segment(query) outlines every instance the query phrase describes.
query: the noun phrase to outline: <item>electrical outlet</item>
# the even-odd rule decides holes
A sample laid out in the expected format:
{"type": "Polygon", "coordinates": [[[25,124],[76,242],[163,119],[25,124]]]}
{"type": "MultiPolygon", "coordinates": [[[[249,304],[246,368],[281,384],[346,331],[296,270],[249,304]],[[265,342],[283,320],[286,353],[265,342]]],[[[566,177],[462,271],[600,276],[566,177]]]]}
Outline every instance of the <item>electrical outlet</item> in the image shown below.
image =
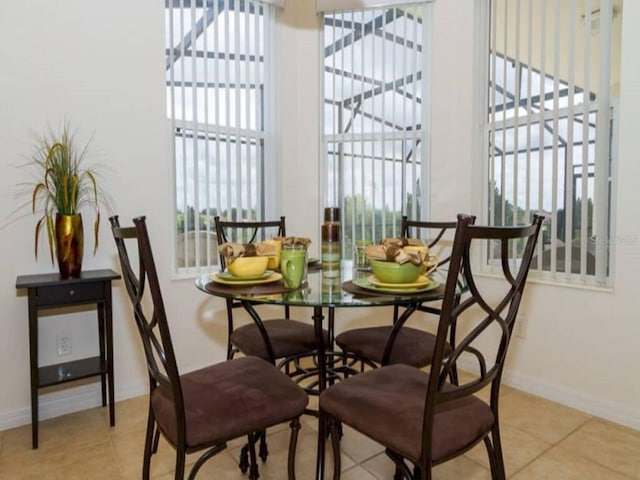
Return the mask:
{"type": "Polygon", "coordinates": [[[72,354],[72,343],[71,334],[68,332],[61,332],[57,334],[57,350],[58,356],[64,356],[72,354]]]}
{"type": "Polygon", "coordinates": [[[523,339],[526,338],[527,326],[527,318],[523,316],[521,316],[516,319],[515,328],[515,336],[516,336],[523,339]]]}

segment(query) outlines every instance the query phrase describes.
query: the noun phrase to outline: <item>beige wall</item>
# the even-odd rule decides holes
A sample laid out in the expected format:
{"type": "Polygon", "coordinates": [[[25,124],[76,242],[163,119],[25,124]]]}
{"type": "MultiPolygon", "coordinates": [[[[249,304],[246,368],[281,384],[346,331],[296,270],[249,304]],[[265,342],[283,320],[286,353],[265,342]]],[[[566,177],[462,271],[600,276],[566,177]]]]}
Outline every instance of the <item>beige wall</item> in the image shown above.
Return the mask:
{"type": "MultiPolygon", "coordinates": [[[[62,2],[0,2],[0,183],[0,219],[6,219],[17,204],[14,185],[27,179],[15,166],[30,149],[30,129],[40,130],[49,122],[57,123],[66,114],[86,133],[96,132],[93,147],[98,160],[109,166],[108,187],[117,202],[116,210],[124,222],[139,214],[147,215],[180,366],[186,371],[224,358],[225,316],[222,300],[206,297],[194,288],[192,280],[171,280],[171,166],[168,124],[165,119],[163,15],[162,2],[116,0],[102,4],[74,0],[62,2]]],[[[617,248],[615,290],[611,292],[531,284],[523,311],[528,320],[527,338],[514,341],[506,381],[519,387],[640,429],[640,348],[640,323],[637,276],[640,266],[640,245],[625,245],[617,248]]],[[[449,217],[460,211],[480,214],[474,171],[478,173],[480,154],[473,149],[473,0],[448,0],[435,3],[433,72],[432,215],[449,217]]],[[[278,38],[282,68],[279,74],[281,110],[279,131],[282,185],[282,211],[287,217],[289,233],[312,235],[316,249],[319,237],[318,132],[318,33],[313,0],[289,1],[278,38]]],[[[35,263],[32,253],[33,218],[28,216],[0,230],[0,263],[2,271],[0,356],[2,391],[0,398],[0,429],[30,421],[26,298],[15,291],[16,274],[52,271],[52,266],[44,258],[35,263]]],[[[627,2],[624,11],[618,180],[617,233],[638,235],[637,210],[640,192],[635,186],[640,170],[636,157],[640,104],[640,66],[634,53],[640,33],[633,25],[640,21],[640,2],[627,2]]],[[[114,326],[115,330],[116,397],[122,398],[146,391],[146,375],[122,285],[115,288],[114,326]]],[[[41,319],[43,362],[55,362],[55,333],[62,329],[72,332],[74,357],[96,351],[92,311],[41,319]]],[[[98,404],[99,387],[90,384],[41,396],[43,416],[50,416],[98,404]]],[[[117,268],[114,245],[104,222],[98,256],[85,258],[85,268],[117,268]]],[[[338,329],[364,322],[372,311],[338,311],[338,329]]],[[[308,318],[311,312],[299,311],[300,318],[308,318]]]]}

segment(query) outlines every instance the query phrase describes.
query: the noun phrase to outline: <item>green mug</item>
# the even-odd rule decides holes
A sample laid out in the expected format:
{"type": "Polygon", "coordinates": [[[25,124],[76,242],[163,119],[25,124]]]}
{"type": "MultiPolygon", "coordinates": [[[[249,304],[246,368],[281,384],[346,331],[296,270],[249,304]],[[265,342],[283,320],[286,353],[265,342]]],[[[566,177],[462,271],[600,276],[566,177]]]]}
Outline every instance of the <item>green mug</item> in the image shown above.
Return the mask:
{"type": "Polygon", "coordinates": [[[307,271],[307,251],[305,247],[301,245],[283,245],[281,252],[280,269],[283,279],[284,286],[287,288],[300,288],[306,279],[307,271]]]}

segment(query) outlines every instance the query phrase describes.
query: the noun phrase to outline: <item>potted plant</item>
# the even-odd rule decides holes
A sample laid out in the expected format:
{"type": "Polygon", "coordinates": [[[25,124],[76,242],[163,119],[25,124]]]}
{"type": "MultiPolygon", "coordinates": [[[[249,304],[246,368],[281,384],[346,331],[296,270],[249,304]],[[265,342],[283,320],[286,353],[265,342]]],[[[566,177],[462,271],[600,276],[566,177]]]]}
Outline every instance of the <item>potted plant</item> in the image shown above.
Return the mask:
{"type": "Polygon", "coordinates": [[[35,256],[38,257],[38,243],[41,232],[45,229],[52,262],[55,250],[61,278],[78,277],[81,271],[84,243],[84,236],[81,211],[84,207],[90,208],[96,214],[93,226],[94,242],[94,255],[98,247],[98,238],[100,218],[100,206],[99,190],[95,171],[85,165],[89,142],[79,146],[67,122],[60,133],[56,134],[52,130],[37,137],[35,152],[30,163],[36,170],[36,182],[31,194],[31,207],[33,214],[41,214],[35,226],[35,256]]]}

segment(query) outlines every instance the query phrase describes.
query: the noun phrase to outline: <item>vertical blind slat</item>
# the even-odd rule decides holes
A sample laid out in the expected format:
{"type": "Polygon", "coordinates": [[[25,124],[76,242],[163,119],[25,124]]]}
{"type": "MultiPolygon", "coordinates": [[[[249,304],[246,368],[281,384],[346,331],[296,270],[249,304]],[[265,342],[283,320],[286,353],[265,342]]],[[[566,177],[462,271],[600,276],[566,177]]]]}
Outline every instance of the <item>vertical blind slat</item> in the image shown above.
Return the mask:
{"type": "MultiPolygon", "coordinates": [[[[198,165],[199,159],[198,136],[199,129],[198,124],[198,98],[196,62],[192,59],[196,56],[191,54],[191,73],[194,87],[192,91],[191,105],[192,111],[192,117],[191,128],[193,133],[191,142],[193,151],[192,160],[191,159],[194,180],[193,191],[194,204],[199,206],[200,200],[200,193],[199,170],[198,165]]],[[[200,242],[195,240],[199,238],[200,223],[197,218],[198,216],[196,211],[194,211],[194,258],[195,266],[199,268],[200,256],[200,242]]],[[[197,27],[196,16],[196,3],[192,1],[190,9],[190,27],[191,43],[189,48],[192,54],[196,51],[195,39],[192,32],[196,32],[197,27]]]]}
{"type": "MultiPolygon", "coordinates": [[[[584,21],[585,28],[583,40],[584,44],[584,91],[587,96],[591,89],[591,72],[590,63],[591,51],[590,47],[591,39],[591,24],[593,7],[591,0],[585,0],[584,21]]],[[[583,201],[581,207],[581,249],[580,270],[586,272],[587,264],[588,220],[588,202],[583,201]]],[[[588,198],[588,176],[589,162],[589,147],[583,143],[581,191],[583,200],[588,198]]],[[[590,100],[585,98],[583,104],[583,139],[589,138],[589,126],[590,122],[589,118],[590,108],[589,109],[590,100]]]]}
{"type": "Polygon", "coordinates": [[[418,145],[417,128],[419,121],[417,114],[417,104],[415,100],[417,96],[418,78],[417,74],[418,70],[418,53],[417,49],[418,43],[418,22],[412,22],[413,28],[412,30],[413,34],[412,41],[413,43],[411,52],[412,60],[412,66],[411,70],[413,87],[412,96],[414,100],[411,104],[412,113],[411,118],[412,133],[411,137],[412,153],[412,189],[413,193],[412,198],[412,213],[413,218],[419,218],[419,213],[418,206],[419,202],[418,193],[418,181],[419,177],[418,166],[418,145]]]}
{"type": "MultiPolygon", "coordinates": [[[[246,205],[245,196],[246,192],[244,187],[242,161],[241,155],[242,151],[241,120],[241,112],[242,92],[240,86],[242,82],[241,73],[241,53],[240,48],[241,44],[240,33],[240,14],[241,10],[234,11],[233,20],[234,39],[233,48],[235,54],[233,63],[234,77],[234,106],[235,114],[234,123],[235,127],[234,130],[235,146],[234,150],[235,156],[235,169],[236,181],[235,185],[236,199],[236,205],[238,205],[238,212],[239,218],[243,218],[243,209],[246,205]]],[[[251,5],[247,2],[244,7],[248,11],[251,5]]],[[[233,52],[230,46],[228,49],[230,55],[233,52]]]]}
{"type": "MultiPolygon", "coordinates": [[[[380,172],[380,177],[381,185],[386,185],[387,172],[385,159],[387,156],[387,142],[385,125],[384,121],[380,121],[380,126],[381,136],[380,134],[381,142],[380,149],[382,158],[380,172]]],[[[380,237],[381,239],[387,230],[387,220],[386,209],[387,201],[386,188],[382,197],[380,208],[382,213],[382,217],[380,237]]],[[[386,45],[383,42],[382,47],[381,61],[383,67],[382,72],[386,71],[388,58],[386,45]]],[[[386,95],[382,95],[381,102],[381,112],[387,112],[387,104],[386,95]]],[[[387,34],[387,22],[382,22],[382,33],[381,38],[386,38],[387,34]]],[[[384,84],[386,79],[383,73],[380,80],[384,84]]],[[[376,241],[379,238],[373,235],[372,240],[376,241]]],[[[379,12],[382,16],[383,11],[379,12]]]]}
{"type": "MultiPolygon", "coordinates": [[[[204,146],[204,151],[205,202],[207,206],[206,212],[208,216],[212,215],[209,207],[211,204],[211,168],[208,160],[210,157],[210,137],[207,133],[203,138],[204,146]]],[[[203,121],[204,125],[208,125],[210,121],[209,114],[210,103],[209,96],[210,95],[209,86],[210,79],[209,74],[209,62],[205,62],[203,67],[204,95],[203,102],[204,106],[203,121]]],[[[211,265],[215,252],[211,247],[210,239],[212,234],[210,222],[206,222],[205,232],[206,242],[204,247],[206,250],[206,262],[204,266],[211,265]]],[[[202,38],[204,52],[208,51],[208,45],[209,17],[210,13],[208,4],[204,4],[202,17],[205,21],[202,38]]]]}
{"type": "MultiPolygon", "coordinates": [[[[224,11],[223,18],[225,19],[224,32],[225,30],[224,43],[225,62],[224,72],[225,84],[223,89],[225,104],[225,131],[224,135],[225,139],[225,146],[226,170],[231,179],[233,175],[233,171],[231,161],[231,140],[230,136],[231,128],[231,100],[230,96],[231,84],[230,72],[231,68],[231,62],[229,53],[230,39],[229,19],[230,13],[229,4],[230,0],[224,0],[224,11]]],[[[232,181],[226,181],[227,190],[226,195],[227,201],[225,205],[228,213],[228,218],[237,219],[232,213],[232,181]]]]}
{"type": "MultiPolygon", "coordinates": [[[[491,68],[490,77],[493,81],[493,87],[490,91],[489,98],[491,108],[489,122],[491,126],[495,125],[497,120],[497,57],[497,6],[496,2],[491,2],[490,7],[490,33],[491,31],[489,49],[493,54],[490,59],[491,63],[490,68],[491,68]]],[[[489,168],[490,190],[488,193],[488,199],[489,223],[493,225],[496,221],[495,215],[496,210],[494,189],[498,187],[495,184],[496,175],[495,168],[496,158],[495,129],[491,129],[489,143],[491,147],[489,154],[489,168]]]]}
{"type": "MultiPolygon", "coordinates": [[[[185,11],[184,0],[181,0],[180,19],[180,64],[183,77],[180,90],[181,98],[181,113],[183,121],[187,121],[186,108],[186,82],[184,81],[185,63],[185,43],[186,37],[184,23],[185,25],[185,11]]],[[[184,128],[182,130],[182,164],[183,186],[183,199],[184,205],[188,205],[188,193],[189,189],[187,169],[187,148],[188,136],[184,128]]],[[[184,214],[185,235],[184,240],[184,257],[187,264],[189,263],[188,234],[186,227],[189,223],[189,212],[186,208],[184,214]]]]}
{"type": "MultiPolygon", "coordinates": [[[[609,238],[608,212],[609,182],[608,170],[610,146],[610,107],[611,29],[613,7],[612,0],[601,0],[600,9],[600,48],[599,52],[600,64],[598,108],[598,117],[596,137],[595,182],[595,194],[594,231],[595,235],[601,238],[609,238]]],[[[607,264],[608,242],[597,241],[596,246],[595,273],[596,279],[599,283],[604,284],[607,276],[607,264]]]]}
{"type": "MultiPolygon", "coordinates": [[[[538,172],[538,204],[540,209],[543,209],[544,201],[544,184],[545,140],[545,106],[544,106],[546,90],[546,78],[547,76],[545,68],[546,50],[546,35],[547,37],[546,26],[547,22],[546,15],[546,1],[543,0],[541,9],[540,32],[540,43],[539,47],[540,55],[540,84],[539,107],[539,137],[538,172]]],[[[539,242],[537,247],[538,251],[538,259],[541,262],[544,256],[543,247],[543,242],[539,242]]],[[[551,248],[554,249],[555,245],[555,241],[552,237],[551,242],[551,248]]],[[[541,268],[543,264],[539,263],[538,267],[541,268]]]]}
{"type": "MultiPolygon", "coordinates": [[[[558,134],[559,124],[559,100],[560,78],[560,54],[559,50],[560,42],[560,1],[567,1],[565,0],[555,0],[555,10],[553,28],[554,49],[553,50],[553,110],[552,125],[553,132],[552,136],[553,142],[551,163],[552,167],[551,204],[552,209],[551,238],[557,239],[558,210],[557,205],[558,169],[558,154],[559,150],[558,145],[559,138],[558,134]]],[[[557,271],[557,256],[558,248],[551,249],[551,271],[557,271]]],[[[567,255],[567,249],[570,249],[570,245],[565,245],[565,255],[567,255]]]]}
{"type": "MultiPolygon", "coordinates": [[[[521,73],[520,66],[520,35],[521,25],[519,21],[515,25],[514,33],[515,37],[515,58],[514,62],[515,76],[515,83],[514,87],[515,93],[514,104],[515,102],[514,131],[514,149],[512,181],[513,185],[513,207],[514,213],[517,213],[519,206],[519,167],[519,154],[520,146],[519,142],[520,112],[519,104],[521,97],[521,81],[520,77],[521,73]]],[[[521,18],[521,0],[517,0],[515,12],[516,18],[521,18]]],[[[511,225],[515,225],[518,223],[517,214],[512,215],[511,225]]]]}
{"type": "MultiPolygon", "coordinates": [[[[564,205],[565,207],[565,226],[564,233],[566,245],[573,246],[573,200],[574,196],[573,185],[574,126],[575,113],[575,66],[574,62],[575,54],[576,24],[575,19],[577,15],[577,0],[571,0],[570,5],[569,28],[564,40],[568,44],[567,57],[568,81],[567,81],[569,93],[568,102],[569,107],[567,119],[568,126],[567,131],[567,145],[565,159],[565,190],[566,192],[564,205]]],[[[567,274],[572,271],[573,252],[573,248],[567,248],[565,252],[564,270],[567,274]]],[[[580,274],[585,273],[580,269],[580,274]]]]}
{"type": "MultiPolygon", "coordinates": [[[[526,218],[530,218],[531,208],[531,200],[532,190],[531,185],[532,181],[531,172],[531,158],[532,136],[533,113],[532,102],[532,91],[533,69],[527,67],[526,119],[526,182],[525,187],[526,191],[525,200],[525,214],[526,218]]],[[[533,57],[533,2],[529,1],[527,15],[527,56],[526,61],[527,65],[532,65],[533,57]]]]}

